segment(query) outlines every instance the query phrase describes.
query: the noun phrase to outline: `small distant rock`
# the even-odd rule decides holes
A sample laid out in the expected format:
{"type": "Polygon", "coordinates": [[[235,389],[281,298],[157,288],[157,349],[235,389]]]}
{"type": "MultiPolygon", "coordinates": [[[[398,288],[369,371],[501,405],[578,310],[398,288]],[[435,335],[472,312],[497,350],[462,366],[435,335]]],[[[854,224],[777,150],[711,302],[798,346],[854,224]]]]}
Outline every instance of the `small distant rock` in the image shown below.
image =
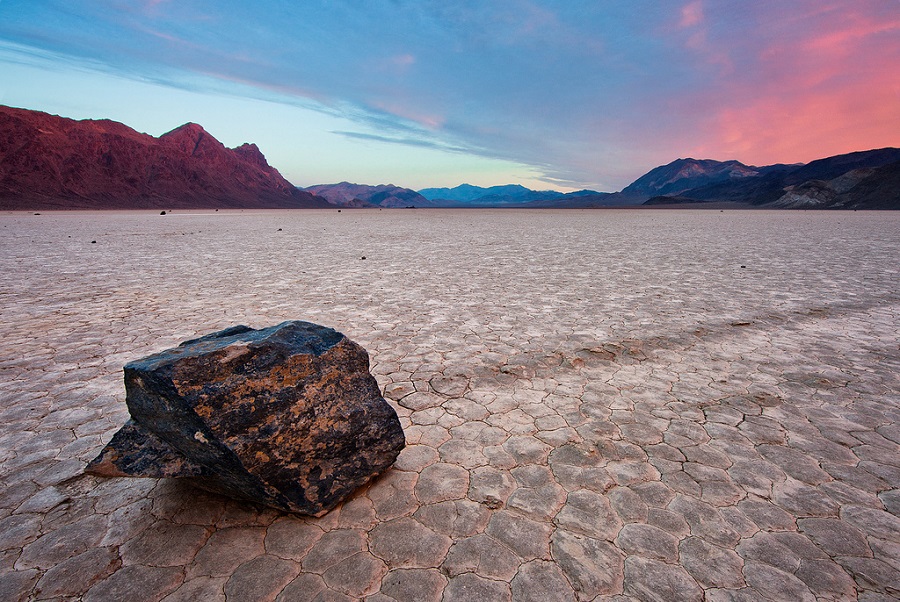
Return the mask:
{"type": "Polygon", "coordinates": [[[92,244],[96,244],[97,241],[96,240],[92,240],[91,243],[92,244]]]}
{"type": "Polygon", "coordinates": [[[366,256],[362,256],[361,255],[360,260],[366,260],[366,256]]]}
{"type": "Polygon", "coordinates": [[[370,374],[367,351],[335,330],[307,322],[293,321],[258,330],[238,325],[125,365],[126,404],[132,417],[85,470],[91,474],[109,477],[178,477],[201,488],[291,512],[321,516],[394,462],[406,442],[396,411],[382,397],[376,379],[370,374]]]}
{"type": "Polygon", "coordinates": [[[163,210],[163,211],[160,212],[160,215],[166,215],[167,213],[167,212],[163,210]]]}

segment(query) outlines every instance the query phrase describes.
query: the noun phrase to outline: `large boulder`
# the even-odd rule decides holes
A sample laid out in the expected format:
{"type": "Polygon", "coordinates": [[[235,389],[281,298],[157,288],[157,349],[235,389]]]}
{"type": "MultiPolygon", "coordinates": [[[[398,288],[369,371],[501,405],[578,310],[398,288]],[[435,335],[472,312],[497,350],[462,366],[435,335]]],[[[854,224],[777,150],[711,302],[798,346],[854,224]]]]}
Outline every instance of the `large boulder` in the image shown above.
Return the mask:
{"type": "Polygon", "coordinates": [[[126,402],[132,417],[85,470],[99,476],[181,477],[204,489],[296,513],[319,515],[331,509],[360,486],[392,464],[406,442],[395,410],[384,400],[370,372],[367,351],[337,331],[307,322],[294,321],[259,330],[237,325],[125,365],[126,402]]]}

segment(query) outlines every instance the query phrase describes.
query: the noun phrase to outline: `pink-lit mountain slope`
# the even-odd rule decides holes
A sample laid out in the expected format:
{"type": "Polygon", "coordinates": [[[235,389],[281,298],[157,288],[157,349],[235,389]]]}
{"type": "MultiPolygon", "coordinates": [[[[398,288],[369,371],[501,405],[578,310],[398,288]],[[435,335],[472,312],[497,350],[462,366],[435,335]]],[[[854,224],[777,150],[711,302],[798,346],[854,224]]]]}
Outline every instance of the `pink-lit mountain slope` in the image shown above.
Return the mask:
{"type": "Polygon", "coordinates": [[[296,188],[268,163],[255,144],[245,144],[233,149],[227,148],[197,124],[188,123],[156,138],[110,120],[74,120],[34,111],[0,106],[0,209],[171,209],[202,208],[293,208],[334,207],[321,198],[296,188]]]}

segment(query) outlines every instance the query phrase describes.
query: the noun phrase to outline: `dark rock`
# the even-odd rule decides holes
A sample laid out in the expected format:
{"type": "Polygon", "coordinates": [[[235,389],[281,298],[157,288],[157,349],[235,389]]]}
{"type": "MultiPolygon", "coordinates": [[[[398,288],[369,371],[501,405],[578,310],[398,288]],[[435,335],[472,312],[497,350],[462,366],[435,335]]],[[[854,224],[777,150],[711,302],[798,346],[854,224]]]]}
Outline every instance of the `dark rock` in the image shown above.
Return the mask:
{"type": "Polygon", "coordinates": [[[297,513],[319,515],[331,509],[360,486],[392,464],[406,443],[397,415],[381,394],[370,372],[366,350],[333,329],[306,322],[294,321],[259,330],[237,325],[125,365],[126,402],[132,417],[85,471],[99,476],[180,477],[204,489],[297,513]]]}

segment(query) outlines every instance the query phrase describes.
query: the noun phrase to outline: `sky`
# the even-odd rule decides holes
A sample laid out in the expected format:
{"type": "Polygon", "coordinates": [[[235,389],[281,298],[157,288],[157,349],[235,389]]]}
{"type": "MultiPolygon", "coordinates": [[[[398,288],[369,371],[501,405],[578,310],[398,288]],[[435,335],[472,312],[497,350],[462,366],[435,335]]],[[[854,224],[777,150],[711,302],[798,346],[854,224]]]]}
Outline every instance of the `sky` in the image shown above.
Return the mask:
{"type": "Polygon", "coordinates": [[[299,187],[345,181],[369,184],[389,183],[414,188],[515,183],[538,189],[617,191],[654,167],[685,157],[737,160],[754,165],[803,162],[851,151],[900,145],[900,0],[680,0],[481,0],[306,0],[299,2],[267,0],[0,0],[0,103],[75,118],[110,118],[155,136],[193,120],[229,147],[255,141],[272,165],[299,187]]]}

